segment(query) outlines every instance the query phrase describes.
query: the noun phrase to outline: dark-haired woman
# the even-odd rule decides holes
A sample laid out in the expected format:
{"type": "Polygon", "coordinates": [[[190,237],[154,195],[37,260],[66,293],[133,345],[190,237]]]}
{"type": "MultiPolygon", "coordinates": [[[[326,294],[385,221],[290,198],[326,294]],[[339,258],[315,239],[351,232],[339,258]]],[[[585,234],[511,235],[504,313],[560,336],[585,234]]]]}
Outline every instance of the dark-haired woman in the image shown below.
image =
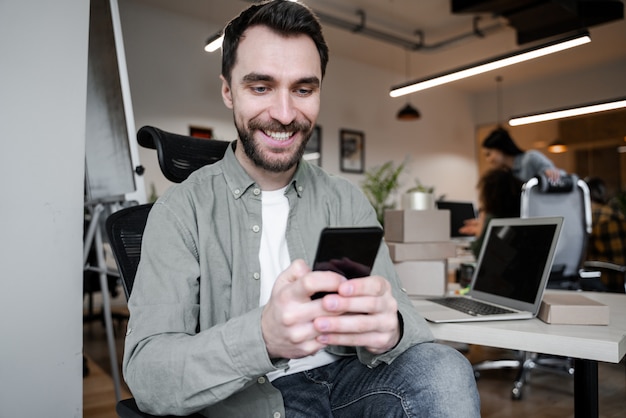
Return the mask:
{"type": "Polygon", "coordinates": [[[555,166],[553,162],[540,152],[535,150],[524,151],[517,146],[506,129],[499,127],[492,131],[482,143],[483,151],[487,162],[492,168],[505,167],[509,168],[516,177],[524,182],[538,175],[543,174],[552,182],[556,182],[560,177],[560,170],[555,166]]]}

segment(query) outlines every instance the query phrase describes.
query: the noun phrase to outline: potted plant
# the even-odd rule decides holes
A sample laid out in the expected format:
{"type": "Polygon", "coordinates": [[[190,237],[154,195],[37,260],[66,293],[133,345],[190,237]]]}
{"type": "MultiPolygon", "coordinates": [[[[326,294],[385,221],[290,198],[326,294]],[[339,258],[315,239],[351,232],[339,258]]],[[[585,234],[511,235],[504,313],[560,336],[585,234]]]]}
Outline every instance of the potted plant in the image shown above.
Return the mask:
{"type": "Polygon", "coordinates": [[[415,179],[415,185],[409,189],[407,191],[403,199],[403,208],[409,210],[430,210],[435,209],[434,187],[430,186],[425,186],[419,179],[415,179]]]}
{"type": "Polygon", "coordinates": [[[405,167],[405,162],[397,166],[391,161],[389,161],[380,166],[374,167],[364,173],[365,179],[361,185],[366,196],[376,211],[377,217],[382,226],[384,223],[384,210],[395,208],[395,203],[391,202],[390,199],[393,193],[396,192],[400,184],[399,177],[405,167]]]}

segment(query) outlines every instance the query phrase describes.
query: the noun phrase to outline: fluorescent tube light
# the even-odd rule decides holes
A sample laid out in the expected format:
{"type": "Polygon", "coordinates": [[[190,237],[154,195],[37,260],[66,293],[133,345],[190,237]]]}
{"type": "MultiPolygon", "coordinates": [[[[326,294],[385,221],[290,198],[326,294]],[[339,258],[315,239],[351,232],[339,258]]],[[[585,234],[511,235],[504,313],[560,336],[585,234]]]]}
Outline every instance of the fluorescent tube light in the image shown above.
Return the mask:
{"type": "Polygon", "coordinates": [[[478,63],[449,72],[391,87],[390,97],[397,97],[423,90],[501,68],[557,52],[588,43],[591,39],[588,32],[579,33],[579,34],[538,46],[526,49],[478,63]]]}
{"type": "Polygon", "coordinates": [[[220,31],[220,33],[215,34],[208,39],[204,48],[206,52],[213,52],[220,48],[222,45],[223,40],[223,36],[220,31]]]}
{"type": "Polygon", "coordinates": [[[586,114],[612,110],[626,107],[626,97],[615,99],[610,101],[593,103],[572,108],[542,112],[538,114],[512,117],[509,121],[509,126],[516,126],[533,123],[582,115],[586,114]]]}

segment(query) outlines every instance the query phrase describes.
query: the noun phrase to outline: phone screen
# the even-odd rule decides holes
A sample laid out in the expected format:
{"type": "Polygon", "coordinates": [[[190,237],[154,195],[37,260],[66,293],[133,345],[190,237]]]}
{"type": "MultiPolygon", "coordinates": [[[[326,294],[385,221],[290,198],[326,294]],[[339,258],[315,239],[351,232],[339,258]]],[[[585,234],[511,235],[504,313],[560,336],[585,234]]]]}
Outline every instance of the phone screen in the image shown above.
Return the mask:
{"type": "MultiPolygon", "coordinates": [[[[383,236],[383,230],[378,227],[328,227],[322,230],[313,267],[313,270],[324,271],[334,271],[349,279],[370,276],[373,265],[383,236]]],[[[328,292],[318,292],[312,296],[312,300],[322,297],[328,292]]]]}

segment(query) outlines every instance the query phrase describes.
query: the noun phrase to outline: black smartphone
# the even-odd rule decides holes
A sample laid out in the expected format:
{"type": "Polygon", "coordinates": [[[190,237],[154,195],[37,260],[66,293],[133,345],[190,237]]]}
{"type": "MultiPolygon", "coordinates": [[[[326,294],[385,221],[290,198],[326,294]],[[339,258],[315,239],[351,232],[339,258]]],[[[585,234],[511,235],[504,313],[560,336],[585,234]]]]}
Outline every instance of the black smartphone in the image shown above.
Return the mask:
{"type": "MultiPolygon", "coordinates": [[[[383,230],[379,227],[329,227],[322,229],[313,266],[313,270],[324,271],[334,271],[349,279],[369,276],[371,272],[383,235],[383,230]]],[[[329,292],[318,292],[311,297],[318,300],[329,292]]]]}

